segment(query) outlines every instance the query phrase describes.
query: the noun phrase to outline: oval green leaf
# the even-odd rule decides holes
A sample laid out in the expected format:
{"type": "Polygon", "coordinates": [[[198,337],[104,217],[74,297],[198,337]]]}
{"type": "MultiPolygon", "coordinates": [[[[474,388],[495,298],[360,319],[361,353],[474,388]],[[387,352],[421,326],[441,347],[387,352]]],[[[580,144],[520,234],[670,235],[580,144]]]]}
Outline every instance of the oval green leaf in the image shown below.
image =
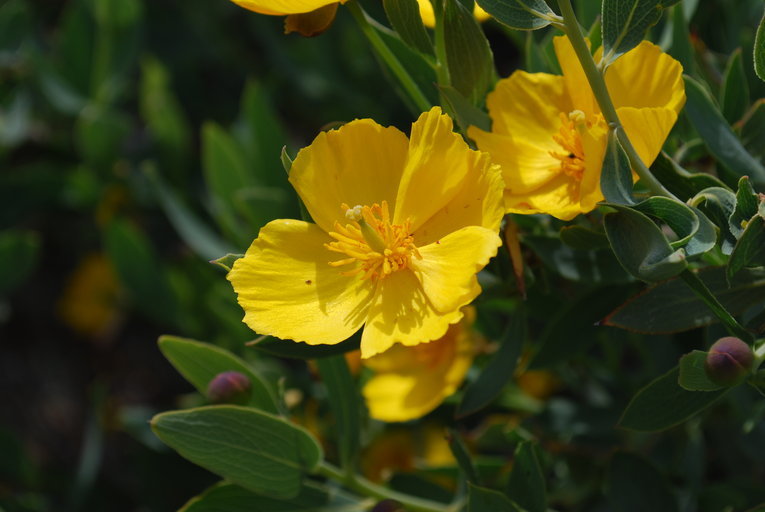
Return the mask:
{"type": "Polygon", "coordinates": [[[511,28],[522,30],[534,30],[547,26],[557,17],[544,0],[477,0],[476,3],[498,21],[511,28]]]}

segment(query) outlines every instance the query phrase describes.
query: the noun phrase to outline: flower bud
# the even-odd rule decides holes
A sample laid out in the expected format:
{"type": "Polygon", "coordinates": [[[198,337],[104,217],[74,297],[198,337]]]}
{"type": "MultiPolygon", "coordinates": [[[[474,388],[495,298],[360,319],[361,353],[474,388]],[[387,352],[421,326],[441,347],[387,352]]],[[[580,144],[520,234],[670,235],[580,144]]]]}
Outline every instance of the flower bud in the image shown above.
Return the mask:
{"type": "Polygon", "coordinates": [[[742,381],[750,371],[754,359],[754,355],[750,347],[737,337],[724,337],[714,342],[709,351],[705,363],[706,372],[711,381],[722,386],[732,386],[742,381]]]}
{"type": "Polygon", "coordinates": [[[233,371],[227,371],[219,374],[212,379],[209,384],[207,390],[207,395],[210,402],[218,404],[228,404],[245,405],[249,402],[251,394],[251,383],[249,378],[245,375],[239,372],[233,371]]]}

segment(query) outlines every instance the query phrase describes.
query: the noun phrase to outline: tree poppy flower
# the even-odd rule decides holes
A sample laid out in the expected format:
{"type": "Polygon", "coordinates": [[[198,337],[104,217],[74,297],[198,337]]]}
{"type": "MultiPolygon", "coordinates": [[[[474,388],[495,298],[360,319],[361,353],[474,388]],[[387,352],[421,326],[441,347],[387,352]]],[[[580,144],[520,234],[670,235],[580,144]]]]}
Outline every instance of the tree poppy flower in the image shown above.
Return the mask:
{"type": "Polygon", "coordinates": [[[228,275],[245,313],[244,322],[258,333],[314,344],[335,344],[347,338],[364,325],[360,348],[363,359],[384,351],[397,342],[410,346],[439,338],[464,315],[460,310],[480,293],[476,275],[496,253],[500,240],[497,232],[503,215],[501,173],[485,153],[472,150],[453,129],[453,121],[436,106],[413,123],[410,139],[394,127],[383,127],[369,119],[355,120],[338,129],[319,134],[312,144],[299,152],[292,165],[289,178],[315,223],[292,220],[275,220],[264,226],[244,256],[236,261],[228,275]]]}
{"type": "MultiPolygon", "coordinates": [[[[506,187],[504,195],[507,212],[527,214],[547,213],[563,220],[570,220],[578,214],[590,212],[603,197],[600,187],[600,177],[609,131],[581,66],[567,37],[554,38],[554,48],[564,75],[516,71],[508,78],[499,81],[494,91],[487,98],[488,111],[493,123],[491,133],[472,127],[467,132],[481,150],[489,152],[495,162],[501,165],[506,187]]],[[[642,161],[649,166],[658,154],[685,102],[685,95],[681,64],[650,42],[644,41],[608,67],[605,74],[606,84],[621,123],[642,161]]]]}
{"type": "Polygon", "coordinates": [[[382,421],[393,422],[407,421],[421,417],[434,409],[459,388],[471,365],[479,338],[472,328],[476,312],[471,306],[464,310],[465,316],[459,323],[450,326],[445,335],[437,340],[411,347],[396,345],[382,353],[363,361],[364,365],[376,372],[365,384],[362,390],[371,417],[382,421]]]}

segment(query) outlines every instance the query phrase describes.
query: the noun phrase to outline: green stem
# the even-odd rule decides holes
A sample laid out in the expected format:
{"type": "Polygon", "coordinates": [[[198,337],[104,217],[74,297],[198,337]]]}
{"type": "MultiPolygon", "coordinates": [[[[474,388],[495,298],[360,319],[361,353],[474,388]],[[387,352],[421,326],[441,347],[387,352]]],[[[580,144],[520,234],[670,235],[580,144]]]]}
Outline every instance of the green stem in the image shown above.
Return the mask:
{"type": "Polygon", "coordinates": [[[367,15],[356,0],[351,0],[344,4],[356,20],[359,26],[369,41],[375,51],[385,63],[391,71],[399,80],[404,89],[419,110],[423,112],[430,110],[432,105],[420,89],[414,80],[380,36],[380,35],[371,24],[367,15]]]}
{"type": "Polygon", "coordinates": [[[453,512],[451,506],[397,492],[371,482],[355,474],[347,474],[338,468],[328,463],[324,462],[319,468],[319,474],[342,483],[345,487],[358,493],[367,496],[380,500],[390,499],[400,502],[406,510],[412,512],[453,512]]]}
{"type": "Polygon", "coordinates": [[[451,85],[451,81],[448,67],[446,49],[446,44],[443,15],[444,15],[444,0],[433,2],[435,22],[434,34],[435,38],[436,69],[438,85],[443,86],[447,86],[451,85]]]}
{"type": "Polygon", "coordinates": [[[690,270],[686,269],[679,275],[685,282],[722,322],[731,335],[738,337],[744,341],[751,345],[753,342],[752,334],[742,327],[717,299],[698,276],[690,270]]]}
{"type": "Polygon", "coordinates": [[[563,30],[568,37],[579,60],[603,115],[610,127],[615,130],[619,140],[629,159],[633,169],[653,194],[677,199],[674,195],[667,191],[659,181],[653,176],[648,168],[642,161],[623,128],[621,124],[616,110],[608,92],[604,78],[600,72],[590,52],[576,17],[570,0],[558,0],[564,24],[563,30]]]}

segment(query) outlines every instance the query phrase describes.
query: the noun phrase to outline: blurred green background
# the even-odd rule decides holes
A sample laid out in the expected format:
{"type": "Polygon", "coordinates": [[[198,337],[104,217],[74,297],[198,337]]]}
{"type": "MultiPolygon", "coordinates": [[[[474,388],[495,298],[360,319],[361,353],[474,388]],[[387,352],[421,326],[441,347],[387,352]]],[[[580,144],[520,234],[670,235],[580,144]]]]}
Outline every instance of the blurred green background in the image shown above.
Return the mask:
{"type": "MultiPolygon", "coordinates": [[[[341,8],[332,29],[313,39],[283,35],[283,18],[255,15],[225,0],[0,0],[0,509],[8,512],[69,510],[172,511],[216,479],[164,448],[151,434],[147,421],[154,413],[195,400],[184,396],[190,389],[155,348],[157,336],[166,332],[212,342],[240,353],[253,334],[241,322],[242,315],[222,269],[208,262],[227,253],[242,253],[268,219],[299,216],[296,198],[288,185],[279,157],[284,145],[292,156],[325,126],[365,116],[406,130],[415,116],[389,80],[348,13],[341,8]]],[[[765,88],[752,76],[751,55],[754,27],[763,7],[760,1],[706,0],[684,2],[691,17],[692,63],[713,87],[718,87],[729,56],[740,46],[752,100],[765,96],[765,88]]],[[[540,66],[526,50],[528,38],[548,44],[553,32],[508,33],[495,24],[486,25],[501,77],[520,67],[540,66]]],[[[578,6],[585,26],[593,22],[600,2],[579,1],[578,6]]],[[[282,362],[255,362],[272,375],[286,374],[293,368],[282,362]]],[[[653,32],[655,42],[671,35],[671,25],[666,19],[653,32]]],[[[654,368],[637,368],[633,386],[657,374],[654,368]]],[[[364,5],[378,20],[385,20],[379,4],[371,1],[364,5]]],[[[561,426],[560,438],[574,435],[572,426],[561,426]]],[[[552,411],[550,423],[572,411],[552,411]]],[[[303,366],[294,372],[306,379],[303,366]]]]}

